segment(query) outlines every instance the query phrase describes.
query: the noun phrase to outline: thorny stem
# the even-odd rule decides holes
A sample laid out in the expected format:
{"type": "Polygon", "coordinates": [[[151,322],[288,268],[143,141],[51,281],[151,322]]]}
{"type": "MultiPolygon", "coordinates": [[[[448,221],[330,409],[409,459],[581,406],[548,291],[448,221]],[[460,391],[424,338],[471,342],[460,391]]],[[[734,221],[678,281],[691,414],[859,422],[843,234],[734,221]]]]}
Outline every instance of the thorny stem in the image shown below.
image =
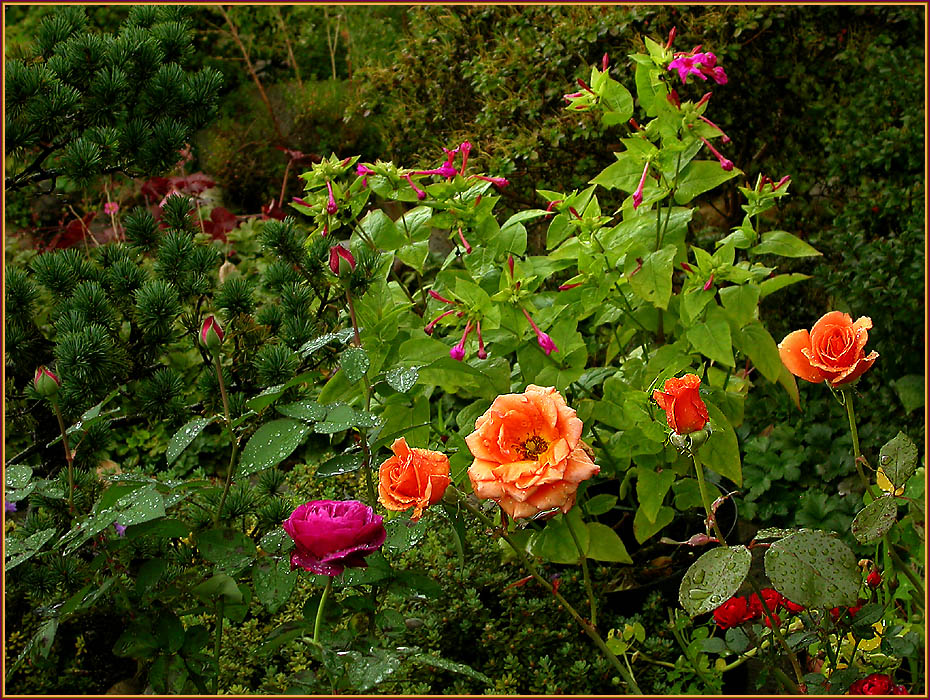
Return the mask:
{"type": "Polygon", "coordinates": [[[788,656],[797,679],[799,685],[803,685],[803,673],[800,667],[797,657],[788,645],[781,632],[778,622],[769,608],[758,584],[752,576],[748,576],[748,580],[759,600],[764,613],[768,619],[771,627],[771,631],[788,656]]]}
{"type": "Polygon", "coordinates": [[[225,385],[219,351],[214,352],[214,363],[221,395],[224,411],[226,426],[230,436],[231,444],[231,453],[223,492],[214,519],[214,524],[218,525],[222,514],[223,508],[229,492],[235,467],[235,463],[238,452],[238,441],[236,437],[232,425],[228,397],[225,385]]]}
{"type": "MultiPolygon", "coordinates": [[[[603,654],[617,670],[634,695],[641,695],[642,693],[631,673],[609,648],[593,626],[585,620],[565,598],[543,577],[521,549],[506,532],[501,531],[500,535],[508,544],[524,568],[530,573],[533,578],[552,594],[562,607],[570,614],[603,654]]],[[[469,512],[478,517],[486,527],[495,528],[495,524],[483,513],[469,502],[457,489],[451,487],[446,491],[453,493],[469,512]]]]}
{"type": "Polygon", "coordinates": [[[695,454],[691,453],[694,463],[701,496],[707,519],[712,525],[716,536],[721,546],[726,547],[726,542],[717,522],[716,516],[712,511],[711,504],[707,492],[703,471],[703,466],[695,454]]]}
{"type": "Polygon", "coordinates": [[[579,555],[579,563],[582,569],[584,581],[590,607],[590,620],[591,626],[596,628],[597,624],[596,615],[596,603],[588,567],[586,554],[583,551],[573,525],[570,518],[566,515],[564,519],[572,539],[573,540],[579,555]]]}
{"type": "Polygon", "coordinates": [[[314,626],[312,641],[314,644],[318,644],[319,634],[325,606],[332,589],[332,576],[328,576],[326,584],[323,591],[317,611],[314,626]]]}
{"type": "Polygon", "coordinates": [[[66,459],[69,489],[68,503],[71,513],[74,514],[74,505],[73,501],[74,489],[74,477],[73,456],[69,446],[67,431],[60,408],[56,399],[52,399],[52,405],[57,418],[62,436],[62,441],[66,459]]]}

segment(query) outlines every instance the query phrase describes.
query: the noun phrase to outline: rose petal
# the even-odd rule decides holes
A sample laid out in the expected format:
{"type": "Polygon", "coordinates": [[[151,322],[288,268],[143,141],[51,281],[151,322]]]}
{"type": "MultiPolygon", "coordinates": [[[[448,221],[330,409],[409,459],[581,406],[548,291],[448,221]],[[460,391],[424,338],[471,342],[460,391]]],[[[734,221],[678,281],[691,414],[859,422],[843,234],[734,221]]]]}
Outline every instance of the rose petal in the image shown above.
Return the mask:
{"type": "Polygon", "coordinates": [[[808,331],[801,329],[788,334],[778,346],[779,354],[783,364],[792,374],[813,383],[819,383],[826,379],[826,374],[821,370],[814,367],[804,351],[810,351],[811,339],[808,331]]]}

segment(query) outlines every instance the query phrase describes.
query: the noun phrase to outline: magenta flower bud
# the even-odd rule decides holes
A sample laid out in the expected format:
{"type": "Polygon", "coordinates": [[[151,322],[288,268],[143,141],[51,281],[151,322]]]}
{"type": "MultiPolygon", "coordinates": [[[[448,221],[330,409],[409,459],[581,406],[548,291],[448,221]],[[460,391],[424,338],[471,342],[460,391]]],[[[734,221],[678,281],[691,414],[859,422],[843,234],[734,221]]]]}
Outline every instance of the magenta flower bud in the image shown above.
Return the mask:
{"type": "Polygon", "coordinates": [[[106,202],[104,205],[104,213],[108,215],[114,215],[119,209],[119,204],[115,202],[106,202]]]}
{"type": "Polygon", "coordinates": [[[667,42],[665,48],[666,50],[670,49],[677,33],[677,28],[673,27],[669,33],[667,42]]]}
{"type": "Polygon", "coordinates": [[[462,154],[462,163],[460,171],[463,175],[464,174],[467,162],[470,152],[472,148],[472,144],[468,141],[465,141],[459,146],[459,150],[462,154]]]}
{"type": "Polygon", "coordinates": [[[711,77],[715,80],[716,83],[722,85],[727,84],[728,78],[722,66],[718,66],[714,67],[711,73],[711,77]]]}
{"type": "Polygon", "coordinates": [[[569,209],[570,213],[578,219],[581,220],[582,218],[580,214],[578,212],[573,206],[569,206],[569,209]]]}
{"type": "Polygon", "coordinates": [[[761,192],[764,188],[766,184],[771,184],[772,180],[764,174],[760,176],[757,191],[761,192]]]}
{"type": "Polygon", "coordinates": [[[50,398],[56,395],[60,387],[60,379],[43,365],[37,369],[34,378],[34,389],[41,395],[46,398],[50,398]]]}
{"type": "Polygon", "coordinates": [[[356,262],[350,251],[341,245],[337,245],[330,248],[329,262],[329,266],[334,275],[338,277],[343,278],[352,273],[356,267],[356,262]]]}
{"type": "Polygon", "coordinates": [[[699,108],[706,104],[712,96],[713,92],[706,92],[702,97],[695,105],[695,108],[699,108]]]}
{"type": "Polygon", "coordinates": [[[561,204],[563,200],[551,200],[547,206],[546,210],[547,212],[551,212],[557,205],[561,204]]]}
{"type": "Polygon", "coordinates": [[[309,208],[310,206],[311,205],[301,198],[297,197],[293,197],[292,199],[293,203],[295,203],[299,205],[304,206],[309,208]]]}
{"type": "Polygon", "coordinates": [[[476,327],[477,336],[478,340],[478,346],[477,357],[483,360],[487,358],[488,354],[485,348],[481,330],[480,322],[477,322],[476,327]]]}
{"type": "Polygon", "coordinates": [[[682,262],[681,265],[682,269],[688,272],[693,272],[693,268],[686,262],[682,262]]]}
{"type": "Polygon", "coordinates": [[[649,162],[647,161],[644,166],[641,178],[636,190],[633,194],[633,206],[634,210],[642,204],[643,198],[643,190],[649,167],[649,162]]]}
{"type": "Polygon", "coordinates": [[[708,291],[712,288],[714,279],[714,273],[711,273],[710,277],[704,285],[703,288],[704,291],[708,291]]]}
{"type": "Polygon", "coordinates": [[[734,164],[714,148],[714,147],[708,140],[703,137],[699,136],[700,140],[704,143],[720,163],[722,169],[726,171],[733,170],[734,164]]]}
{"type": "Polygon", "coordinates": [[[469,254],[473,251],[471,246],[464,236],[460,226],[458,229],[458,234],[467,254],[469,254]]]}
{"type": "Polygon", "coordinates": [[[328,199],[326,208],[326,212],[331,215],[335,215],[338,210],[338,206],[335,200],[334,196],[331,182],[327,181],[328,199]]]}
{"type": "Polygon", "coordinates": [[[582,89],[597,97],[596,93],[589,87],[583,79],[577,78],[577,83],[582,89]]]}
{"type": "Polygon", "coordinates": [[[514,268],[515,262],[513,257],[512,254],[508,256],[508,265],[510,273],[511,279],[513,279],[514,275],[514,268]]]}
{"type": "Polygon", "coordinates": [[[434,319],[424,328],[424,332],[428,335],[432,335],[434,328],[438,321],[450,314],[455,313],[455,309],[451,309],[442,313],[434,319]]]}
{"type": "Polygon", "coordinates": [[[215,352],[222,345],[224,338],[224,332],[214,315],[210,315],[205,318],[202,324],[200,335],[200,342],[208,349],[215,352]]]}
{"type": "Polygon", "coordinates": [[[667,96],[667,101],[673,105],[678,109],[682,108],[681,107],[680,97],[678,95],[676,90],[672,89],[667,96]]]}
{"type": "Polygon", "coordinates": [[[363,177],[375,174],[375,172],[362,163],[358,163],[356,169],[356,174],[363,177]]]}
{"type": "Polygon", "coordinates": [[[521,309],[537,336],[537,341],[540,347],[548,357],[553,351],[558,352],[558,349],[554,342],[549,335],[541,331],[532,319],[526,309],[521,309]]]}
{"type": "Polygon", "coordinates": [[[582,92],[575,92],[573,93],[564,94],[562,98],[569,102],[575,99],[583,96],[585,94],[582,92]]]}
{"type": "Polygon", "coordinates": [[[501,177],[490,177],[478,175],[471,175],[472,178],[481,180],[493,183],[496,186],[500,188],[506,187],[509,183],[508,179],[501,177]]]}
{"type": "Polygon", "coordinates": [[[577,287],[582,286],[583,283],[579,282],[580,283],[564,284],[559,286],[558,289],[560,291],[566,291],[577,287]]]}
{"type": "Polygon", "coordinates": [[[786,175],[777,183],[773,187],[773,192],[779,189],[790,181],[791,177],[790,175],[786,175]]]}
{"type": "Polygon", "coordinates": [[[468,336],[471,330],[471,321],[468,321],[460,341],[457,345],[450,349],[450,357],[458,361],[463,361],[465,354],[465,344],[468,336]]]}
{"type": "Polygon", "coordinates": [[[713,122],[702,115],[700,115],[699,118],[700,119],[718,131],[721,135],[721,142],[725,144],[730,142],[731,140],[720,127],[713,122]]]}
{"type": "Polygon", "coordinates": [[[455,304],[456,302],[452,300],[446,298],[439,294],[433,290],[428,290],[428,294],[437,300],[447,304],[455,304]]]}
{"type": "Polygon", "coordinates": [[[410,174],[404,176],[408,183],[416,194],[418,200],[423,200],[426,196],[426,192],[417,187],[417,186],[413,181],[410,174]]]}
{"type": "Polygon", "coordinates": [[[608,54],[607,55],[606,51],[602,58],[602,71],[605,72],[608,70],[609,61],[608,54]]]}

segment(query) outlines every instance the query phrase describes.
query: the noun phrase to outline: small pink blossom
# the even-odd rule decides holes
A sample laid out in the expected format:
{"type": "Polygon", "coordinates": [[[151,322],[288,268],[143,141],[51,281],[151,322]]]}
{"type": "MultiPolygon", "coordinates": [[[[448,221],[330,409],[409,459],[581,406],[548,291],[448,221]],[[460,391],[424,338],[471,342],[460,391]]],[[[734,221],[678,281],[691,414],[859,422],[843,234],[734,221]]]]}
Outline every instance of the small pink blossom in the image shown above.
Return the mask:
{"type": "Polygon", "coordinates": [[[410,174],[406,174],[404,177],[415,193],[418,200],[422,200],[427,196],[426,192],[417,187],[417,186],[413,181],[410,174]]]}
{"type": "Polygon", "coordinates": [[[487,358],[488,354],[485,347],[481,331],[480,321],[476,323],[476,329],[478,341],[478,346],[477,357],[483,360],[487,358]]]}
{"type": "Polygon", "coordinates": [[[470,320],[467,323],[461,339],[459,343],[450,349],[450,357],[458,361],[463,361],[465,354],[465,344],[468,336],[471,330],[472,324],[470,320]]]}
{"type": "Polygon", "coordinates": [[[509,183],[508,179],[501,177],[490,177],[478,175],[472,175],[471,178],[477,179],[493,183],[496,186],[500,188],[506,187],[509,183]]]}
{"type": "Polygon", "coordinates": [[[446,298],[441,295],[433,290],[428,290],[428,294],[435,299],[444,303],[449,304],[455,304],[455,301],[446,298]]]}
{"type": "Polygon", "coordinates": [[[722,155],[708,140],[703,137],[699,136],[700,139],[718,160],[722,169],[726,171],[731,171],[735,165],[731,161],[722,155]]]}
{"type": "Polygon", "coordinates": [[[700,115],[699,118],[700,119],[718,131],[721,135],[721,142],[725,144],[731,141],[730,137],[717,125],[713,122],[702,115],[700,115]]]}
{"type": "Polygon", "coordinates": [[[537,341],[540,347],[548,357],[553,351],[557,352],[559,350],[549,335],[541,331],[532,319],[526,309],[521,309],[537,336],[537,341]]]}
{"type": "Polygon", "coordinates": [[[432,335],[434,329],[436,324],[443,318],[451,314],[456,312],[453,308],[442,313],[430,322],[427,325],[424,329],[424,332],[428,335],[432,335]]]}
{"type": "Polygon", "coordinates": [[[642,204],[643,198],[643,191],[645,182],[649,168],[649,163],[646,162],[643,170],[642,175],[636,190],[633,194],[633,206],[634,210],[642,204]]]}
{"type": "Polygon", "coordinates": [[[331,215],[335,215],[338,210],[338,206],[335,200],[332,185],[330,181],[327,181],[328,201],[326,207],[326,212],[331,215]]]}
{"type": "Polygon", "coordinates": [[[465,249],[466,254],[472,253],[472,247],[464,236],[461,227],[458,227],[458,233],[459,237],[465,249]]]}
{"type": "Polygon", "coordinates": [[[104,213],[108,215],[112,215],[116,214],[119,209],[119,204],[116,202],[106,202],[103,207],[104,213]]]}

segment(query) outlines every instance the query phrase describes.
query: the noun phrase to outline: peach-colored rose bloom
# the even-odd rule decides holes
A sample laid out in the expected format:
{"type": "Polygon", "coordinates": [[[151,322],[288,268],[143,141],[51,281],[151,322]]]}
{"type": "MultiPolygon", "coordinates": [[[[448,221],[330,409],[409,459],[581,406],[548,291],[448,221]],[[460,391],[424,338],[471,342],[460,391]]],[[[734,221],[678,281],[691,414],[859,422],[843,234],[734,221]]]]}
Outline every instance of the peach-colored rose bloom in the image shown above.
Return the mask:
{"type": "Polygon", "coordinates": [[[827,381],[834,387],[851,383],[871,367],[879,356],[874,350],[866,357],[864,347],[868,340],[868,331],[873,326],[870,317],[861,317],[853,323],[849,314],[837,311],[832,311],[823,316],[810,330],[797,330],[787,335],[778,347],[782,362],[791,373],[807,381],[815,383],[827,381]]]}
{"type": "Polygon", "coordinates": [[[495,500],[511,518],[526,518],[557,508],[566,513],[574,506],[578,484],[600,472],[580,441],[583,423],[555,389],[529,385],[523,394],[508,394],[497,397],[489,409],[476,422],[476,430],[464,439],[475,459],[467,473],[478,498],[495,500]]]}
{"type": "Polygon", "coordinates": [[[388,510],[401,511],[413,507],[412,521],[417,522],[425,509],[441,499],[450,482],[449,472],[450,466],[448,458],[440,452],[419,448],[409,448],[404,437],[394,441],[391,447],[394,455],[381,464],[379,471],[379,500],[388,510]]]}

